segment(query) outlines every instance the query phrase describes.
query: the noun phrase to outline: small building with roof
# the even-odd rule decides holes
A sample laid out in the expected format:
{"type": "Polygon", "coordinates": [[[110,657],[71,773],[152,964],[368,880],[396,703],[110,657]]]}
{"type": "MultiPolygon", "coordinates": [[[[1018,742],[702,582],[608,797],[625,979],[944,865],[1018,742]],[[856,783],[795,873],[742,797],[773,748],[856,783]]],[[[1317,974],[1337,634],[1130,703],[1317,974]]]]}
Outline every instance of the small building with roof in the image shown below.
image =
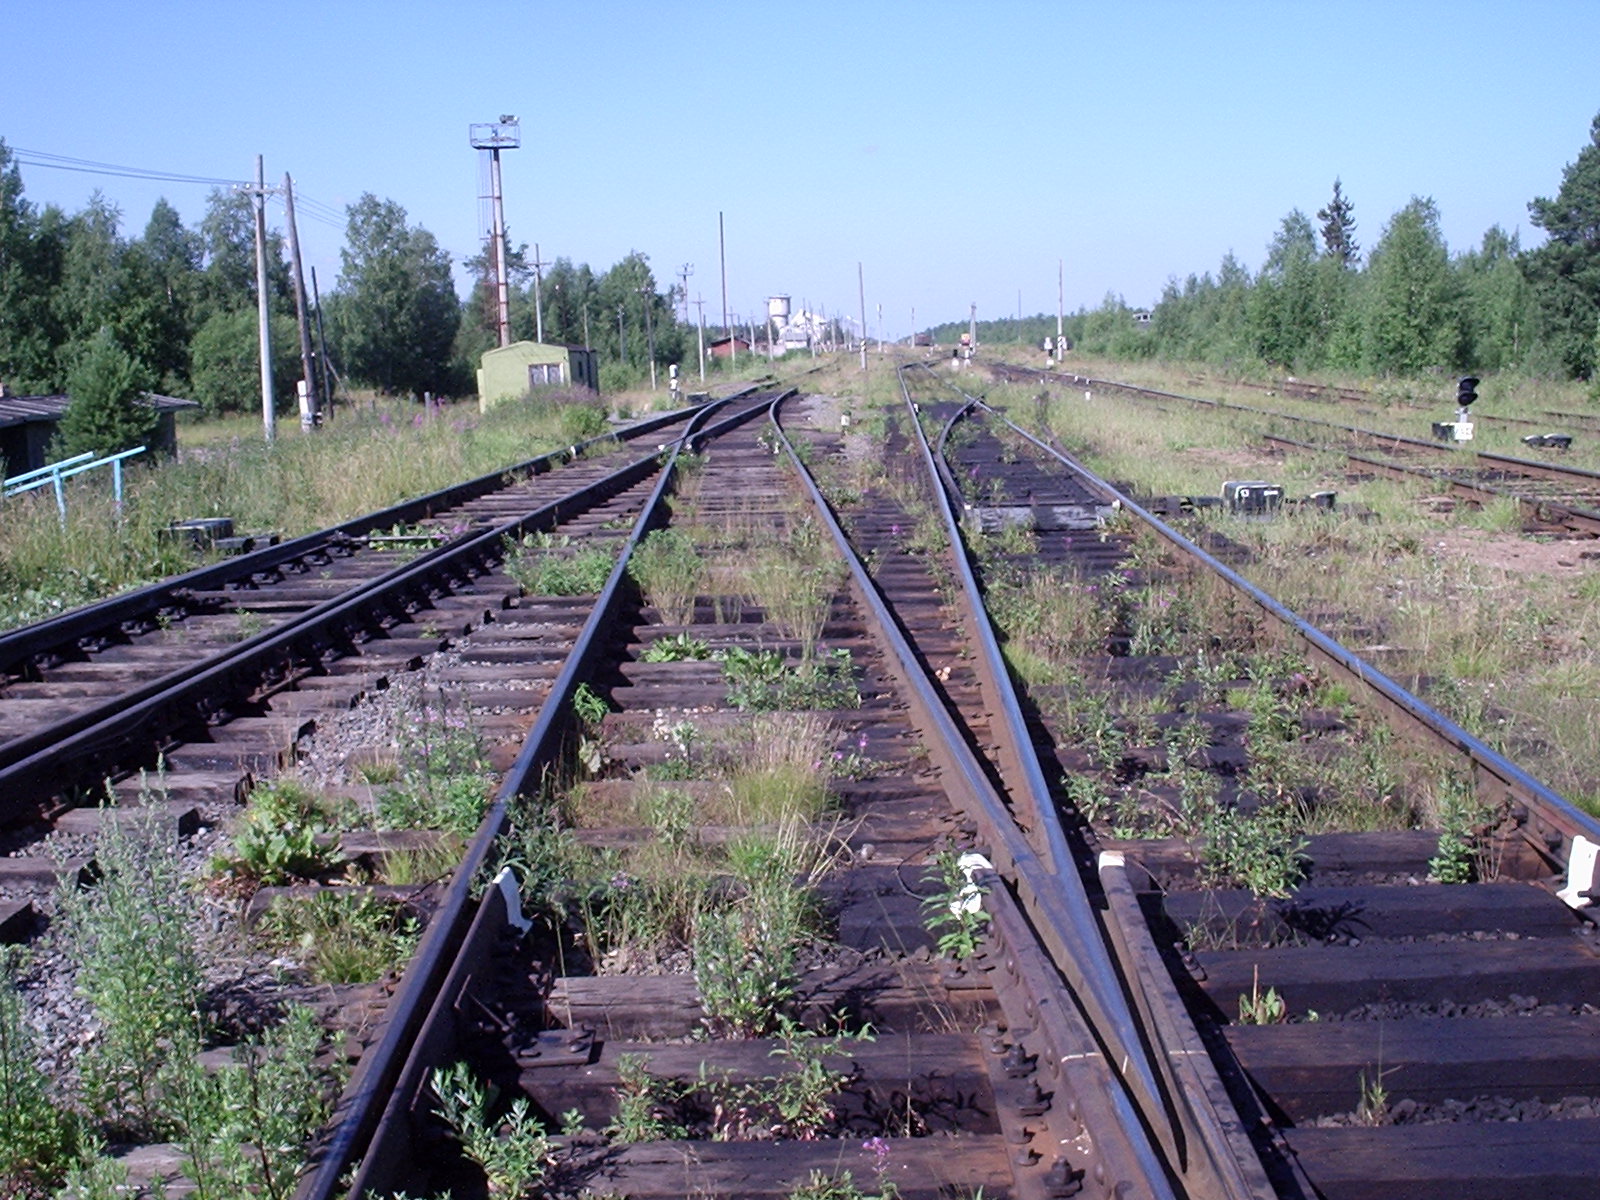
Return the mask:
{"type": "Polygon", "coordinates": [[[481,357],[477,380],[480,409],[485,410],[499,402],[522,397],[541,387],[581,387],[599,393],[598,357],[592,348],[524,341],[518,341],[485,352],[481,357]]]}
{"type": "MultiPolygon", "coordinates": [[[[47,465],[47,453],[57,425],[71,402],[67,394],[13,396],[4,384],[0,384],[0,477],[9,478],[47,465]]],[[[195,401],[149,393],[134,402],[154,409],[158,415],[158,425],[149,445],[150,450],[171,454],[177,452],[176,413],[186,409],[196,409],[201,406],[195,401]]]]}

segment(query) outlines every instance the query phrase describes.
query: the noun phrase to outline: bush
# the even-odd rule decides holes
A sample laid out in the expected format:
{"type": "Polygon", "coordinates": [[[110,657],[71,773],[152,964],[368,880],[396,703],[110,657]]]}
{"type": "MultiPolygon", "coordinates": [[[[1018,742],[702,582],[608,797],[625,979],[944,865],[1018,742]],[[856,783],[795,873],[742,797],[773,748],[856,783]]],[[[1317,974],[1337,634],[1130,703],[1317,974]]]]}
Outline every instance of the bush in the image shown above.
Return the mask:
{"type": "MultiPolygon", "coordinates": [[[[255,411],[261,405],[258,316],[254,308],[215,313],[196,332],[190,345],[194,396],[208,415],[255,411]]],[[[300,374],[297,330],[287,317],[273,315],[270,325],[273,356],[275,409],[280,412],[292,411],[296,402],[296,381],[300,374]]]]}

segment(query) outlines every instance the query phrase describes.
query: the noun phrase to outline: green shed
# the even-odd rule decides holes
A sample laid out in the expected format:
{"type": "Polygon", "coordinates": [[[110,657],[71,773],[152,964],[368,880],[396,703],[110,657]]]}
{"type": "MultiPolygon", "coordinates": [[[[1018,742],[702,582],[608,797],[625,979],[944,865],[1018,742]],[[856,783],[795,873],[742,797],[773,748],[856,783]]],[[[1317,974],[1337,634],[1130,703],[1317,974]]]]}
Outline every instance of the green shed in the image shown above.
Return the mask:
{"type": "Polygon", "coordinates": [[[477,378],[480,407],[485,410],[498,402],[523,396],[537,388],[548,386],[583,387],[599,393],[597,353],[588,348],[523,341],[486,351],[482,356],[477,378]]]}

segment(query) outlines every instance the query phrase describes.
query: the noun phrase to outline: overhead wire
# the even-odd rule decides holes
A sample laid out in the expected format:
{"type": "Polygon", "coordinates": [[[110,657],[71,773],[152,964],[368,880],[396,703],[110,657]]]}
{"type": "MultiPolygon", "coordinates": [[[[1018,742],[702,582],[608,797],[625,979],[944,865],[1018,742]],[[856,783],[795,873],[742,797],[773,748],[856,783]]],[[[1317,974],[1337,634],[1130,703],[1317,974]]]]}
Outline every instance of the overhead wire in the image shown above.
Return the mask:
{"type": "Polygon", "coordinates": [[[87,173],[226,187],[243,187],[254,186],[250,181],[197,175],[106,163],[46,152],[12,147],[15,159],[19,164],[87,173]]]}

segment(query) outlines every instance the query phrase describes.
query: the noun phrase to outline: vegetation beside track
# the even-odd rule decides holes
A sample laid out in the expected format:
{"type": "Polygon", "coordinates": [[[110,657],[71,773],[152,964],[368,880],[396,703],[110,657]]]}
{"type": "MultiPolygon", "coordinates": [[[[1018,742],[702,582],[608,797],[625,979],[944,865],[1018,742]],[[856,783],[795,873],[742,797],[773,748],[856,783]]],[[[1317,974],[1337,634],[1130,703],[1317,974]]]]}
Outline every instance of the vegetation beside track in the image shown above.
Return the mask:
{"type": "MultiPolygon", "coordinates": [[[[1564,794],[1592,809],[1600,802],[1600,725],[1590,699],[1600,687],[1600,646],[1593,617],[1600,579],[1592,570],[1545,575],[1472,560],[1458,551],[1464,539],[1517,541],[1525,537],[1514,512],[1448,502],[1429,484],[1350,479],[1338,455],[1300,451],[1273,458],[1253,436],[1259,426],[1228,412],[1182,407],[1163,412],[1122,396],[1056,388],[1041,408],[1038,386],[991,385],[987,396],[1026,428],[1044,419],[1061,444],[1097,472],[1143,495],[1217,494],[1224,478],[1268,478],[1294,498],[1323,488],[1338,491],[1338,507],[1330,512],[1298,512],[1267,521],[1207,511],[1203,528],[1227,539],[1242,551],[1237,570],[1564,794]]],[[[1587,542],[1567,556],[1576,566],[1587,542]]],[[[1186,386],[1169,379],[1163,384],[1181,393],[1186,386]]]]}
{"type": "Polygon", "coordinates": [[[483,415],[471,403],[428,410],[416,405],[385,403],[350,410],[312,437],[286,430],[272,446],[260,441],[259,428],[197,445],[186,428],[177,460],[155,463],[129,472],[122,511],[118,514],[106,480],[86,476],[69,483],[65,524],[47,490],[5,500],[0,531],[0,626],[24,624],[199,565],[188,546],[162,533],[174,521],[221,516],[233,519],[237,533],[296,536],[528,459],[604,431],[605,413],[599,402],[563,395],[519,404],[504,404],[483,415]]]}

